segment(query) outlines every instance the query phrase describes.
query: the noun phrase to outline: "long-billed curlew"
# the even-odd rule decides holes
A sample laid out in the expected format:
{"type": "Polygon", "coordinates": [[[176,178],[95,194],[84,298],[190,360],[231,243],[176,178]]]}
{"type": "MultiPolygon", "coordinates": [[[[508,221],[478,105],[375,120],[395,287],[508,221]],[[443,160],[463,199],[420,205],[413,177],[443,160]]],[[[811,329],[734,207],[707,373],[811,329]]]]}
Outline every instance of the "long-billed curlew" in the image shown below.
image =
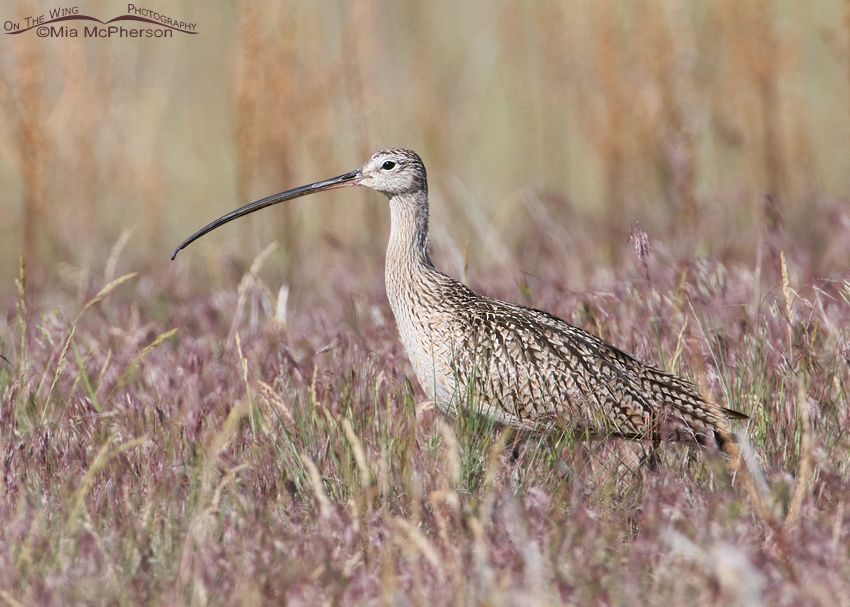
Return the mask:
{"type": "Polygon", "coordinates": [[[391,232],[387,252],[385,275],[387,295],[398,325],[402,342],[425,394],[444,412],[453,413],[460,402],[470,402],[500,423],[531,431],[566,429],[596,437],[653,438],[717,443],[721,447],[732,437],[729,418],[746,417],[701,398],[691,383],[644,363],[587,332],[545,312],[497,300],[478,294],[437,270],[430,259],[427,246],[429,210],[425,167],[417,154],[408,149],[388,149],[377,153],[361,168],[338,177],[290,190],[241,207],[208,225],[183,242],[171,257],[201,236],[230,221],[266,207],[312,193],[362,184],[388,196],[391,210],[391,232]]]}

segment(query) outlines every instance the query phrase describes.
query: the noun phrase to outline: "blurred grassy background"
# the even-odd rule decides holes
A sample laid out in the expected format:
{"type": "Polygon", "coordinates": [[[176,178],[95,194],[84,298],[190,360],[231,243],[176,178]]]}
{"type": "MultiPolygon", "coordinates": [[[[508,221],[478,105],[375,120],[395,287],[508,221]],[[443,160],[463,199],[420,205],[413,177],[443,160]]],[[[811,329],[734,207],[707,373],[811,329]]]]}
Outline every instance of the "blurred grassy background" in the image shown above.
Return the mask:
{"type": "MultiPolygon", "coordinates": [[[[832,604],[849,593],[848,450],[850,207],[850,2],[804,0],[451,2],[153,1],[143,6],[198,25],[199,34],[163,40],[39,39],[34,32],[0,38],[0,387],[4,468],[0,484],[0,599],[25,605],[87,603],[151,604],[375,602],[490,603],[684,604],[758,604],[832,604]],[[751,414],[747,428],[760,496],[747,498],[712,459],[688,449],[665,448],[658,469],[636,464],[643,447],[615,441],[528,444],[518,459],[495,446],[493,427],[442,417],[423,405],[385,301],[382,260],[390,224],[386,200],[364,188],[320,195],[264,211],[205,236],[170,263],[173,248],[206,223],[249,201],[353,169],[387,145],[415,148],[429,168],[436,266],[492,295],[544,309],[692,380],[727,406],[751,414]],[[292,285],[289,319],[270,323],[280,283],[292,285]],[[273,239],[281,243],[257,280],[243,273],[273,239]],[[26,297],[16,297],[19,252],[26,257],[26,297]],[[112,290],[103,286],[129,271],[141,274],[112,290]],[[781,281],[780,251],[791,275],[781,281]]],[[[13,0],[0,5],[0,22],[38,15],[58,5],[13,0]]],[[[107,20],[125,13],[127,3],[86,0],[79,12],[107,20]]]]}
{"type": "MultiPolygon", "coordinates": [[[[468,247],[470,266],[486,267],[517,243],[515,215],[530,195],[594,220],[602,249],[611,263],[627,241],[628,225],[638,220],[651,234],[693,229],[693,251],[712,248],[712,234],[734,238],[737,231],[764,220],[796,231],[811,221],[813,200],[846,198],[850,176],[849,4],[836,1],[584,1],[496,2],[287,1],[247,2],[150,2],[143,6],[198,25],[198,36],[178,34],[170,40],[39,39],[32,32],[0,39],[0,292],[12,292],[22,250],[32,279],[99,272],[123,230],[133,230],[120,259],[128,270],[165,271],[174,246],[207,222],[240,205],[281,190],[347,172],[384,146],[410,146],[422,155],[430,174],[434,242],[448,271],[468,247]]],[[[271,210],[207,236],[180,257],[201,257],[212,281],[223,251],[243,265],[274,239],[281,241],[277,266],[287,280],[295,273],[318,274],[309,262],[335,250],[372,256],[383,250],[390,223],[384,200],[365,190],[329,194],[271,210]]],[[[125,13],[126,2],[95,1],[79,4],[80,12],[106,20],[125,13]]],[[[3,5],[3,21],[48,12],[50,4],[19,2],[3,5]]]]}

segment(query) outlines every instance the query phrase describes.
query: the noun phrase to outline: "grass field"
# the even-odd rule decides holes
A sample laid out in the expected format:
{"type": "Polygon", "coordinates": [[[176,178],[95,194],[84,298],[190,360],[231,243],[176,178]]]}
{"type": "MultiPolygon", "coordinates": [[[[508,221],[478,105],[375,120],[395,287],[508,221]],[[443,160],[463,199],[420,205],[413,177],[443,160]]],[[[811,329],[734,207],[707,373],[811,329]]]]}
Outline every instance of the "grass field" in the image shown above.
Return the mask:
{"type": "MultiPolygon", "coordinates": [[[[91,278],[89,287],[28,294],[4,316],[0,378],[2,389],[3,482],[0,503],[0,596],[10,604],[262,604],[635,604],[836,605],[850,595],[850,553],[847,384],[850,283],[840,278],[782,286],[781,264],[766,251],[759,281],[752,266],[703,257],[674,263],[666,242],[651,242],[645,267],[631,250],[609,288],[575,293],[560,281],[527,276],[518,292],[512,266],[484,285],[490,293],[547,308],[642,356],[695,379],[704,391],[752,417],[738,428],[748,444],[760,511],[721,457],[679,445],[663,445],[658,468],[639,464],[645,447],[620,441],[587,443],[566,437],[534,438],[519,446],[515,460],[507,436],[471,413],[449,420],[425,406],[401,349],[379,278],[364,280],[353,267],[333,267],[326,299],[289,314],[286,327],[275,320],[276,298],[255,274],[247,273],[238,288],[206,290],[192,279],[185,259],[160,277],[91,278]],[[800,412],[811,416],[808,434],[800,412]]],[[[568,246],[570,263],[595,266],[579,238],[567,246],[560,237],[535,239],[534,267],[558,266],[568,246]]],[[[830,240],[849,243],[847,222],[821,226],[830,240]]],[[[789,276],[803,272],[789,253],[789,276]]]]}
{"type": "MultiPolygon", "coordinates": [[[[8,605],[127,604],[256,605],[850,605],[850,175],[847,5],[836,2],[646,2],[430,3],[374,2],[169,3],[173,16],[198,22],[200,35],[167,43],[60,40],[0,35],[0,370],[0,602],[8,605]],[[206,237],[169,263],[174,246],[210,220],[252,199],[352,170],[379,148],[399,145],[417,149],[430,172],[433,259],[440,268],[487,295],[546,310],[697,384],[702,393],[751,417],[735,425],[747,464],[740,471],[716,453],[676,444],[661,445],[659,466],[644,463],[651,445],[539,435],[520,442],[469,411],[448,419],[429,406],[404,355],[383,287],[383,252],[390,222],[384,198],[361,188],[269,210],[206,237]]],[[[106,20],[126,10],[121,3],[104,2],[79,9],[106,20]]],[[[1,19],[18,19],[34,9],[20,2],[1,19]]]]}

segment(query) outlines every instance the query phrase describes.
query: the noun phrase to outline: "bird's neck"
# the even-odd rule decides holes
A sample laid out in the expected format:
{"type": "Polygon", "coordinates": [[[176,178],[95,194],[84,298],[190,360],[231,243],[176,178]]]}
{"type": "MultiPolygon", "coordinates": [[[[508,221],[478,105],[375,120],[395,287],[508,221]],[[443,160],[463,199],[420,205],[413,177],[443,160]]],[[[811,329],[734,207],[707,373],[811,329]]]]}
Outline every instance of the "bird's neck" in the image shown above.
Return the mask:
{"type": "Polygon", "coordinates": [[[427,246],[428,234],[428,218],[429,214],[427,196],[423,191],[412,194],[397,195],[390,198],[391,218],[391,232],[387,251],[388,267],[391,259],[395,265],[408,266],[412,269],[422,264],[432,267],[428,254],[427,246]]]}
{"type": "Polygon", "coordinates": [[[428,254],[427,244],[428,236],[428,201],[426,192],[417,192],[412,194],[396,195],[390,198],[391,218],[391,232],[387,250],[386,271],[386,280],[387,292],[394,309],[403,292],[409,291],[412,286],[422,282],[416,278],[420,278],[435,270],[428,254]]]}

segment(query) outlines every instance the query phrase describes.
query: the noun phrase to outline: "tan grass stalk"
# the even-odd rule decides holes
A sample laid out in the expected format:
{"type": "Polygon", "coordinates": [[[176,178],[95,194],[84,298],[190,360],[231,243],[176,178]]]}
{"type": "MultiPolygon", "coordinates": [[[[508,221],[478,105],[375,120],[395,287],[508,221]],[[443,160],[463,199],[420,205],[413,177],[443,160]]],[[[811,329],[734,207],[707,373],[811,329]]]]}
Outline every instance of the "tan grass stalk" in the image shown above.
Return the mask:
{"type": "Polygon", "coordinates": [[[245,415],[247,410],[246,401],[238,401],[231,409],[222,427],[221,431],[214,435],[206,448],[207,457],[204,472],[207,477],[205,481],[205,488],[208,489],[212,484],[211,478],[218,473],[217,462],[219,457],[229,446],[239,431],[241,422],[245,415]]]}
{"type": "MultiPolygon", "coordinates": [[[[71,332],[73,332],[85,312],[94,305],[101,301],[120,285],[135,277],[139,272],[132,272],[114,280],[104,287],[93,297],[89,300],[71,324],[71,332]]],[[[45,365],[45,370],[39,382],[35,393],[40,395],[42,387],[47,376],[47,370],[56,353],[54,349],[47,358],[45,365]]],[[[23,295],[24,291],[23,284],[23,259],[21,259],[21,282],[19,286],[19,291],[21,299],[18,305],[23,305],[23,295]]],[[[69,341],[65,345],[65,350],[67,350],[69,341]]],[[[62,356],[65,355],[63,350],[62,356]]]]}
{"type": "Polygon", "coordinates": [[[4,590],[0,590],[0,598],[10,607],[23,607],[23,604],[16,600],[11,594],[4,590]]]}
{"type": "Polygon", "coordinates": [[[104,272],[104,280],[108,283],[112,280],[117,263],[121,253],[122,252],[134,230],[135,229],[124,229],[112,249],[107,259],[104,272]]]}
{"type": "Polygon", "coordinates": [[[94,393],[96,398],[100,391],[103,385],[104,378],[111,360],[112,352],[111,348],[107,351],[107,355],[99,377],[97,386],[94,393]]]}
{"type": "MultiPolygon", "coordinates": [[[[79,369],[80,371],[77,375],[68,394],[67,399],[70,399],[75,393],[78,387],[80,382],[85,376],[85,368],[88,363],[93,355],[95,350],[91,350],[84,359],[80,362],[79,369]]],[[[77,358],[77,359],[79,363],[79,358],[77,358]]]]}
{"type": "Polygon", "coordinates": [[[15,73],[16,127],[18,138],[16,148],[20,150],[19,159],[24,186],[23,215],[23,247],[24,255],[35,270],[37,276],[44,266],[39,245],[39,233],[44,234],[51,245],[56,245],[58,240],[47,204],[47,181],[46,177],[49,155],[49,142],[46,135],[44,110],[45,102],[44,88],[45,76],[44,46],[30,38],[22,37],[13,47],[16,69],[15,73]]]}
{"type": "Polygon", "coordinates": [[[247,299],[248,289],[252,282],[261,286],[261,284],[257,276],[266,260],[279,246],[276,241],[270,244],[254,258],[249,270],[243,277],[238,288],[238,296],[236,309],[227,340],[228,345],[233,342],[247,299]]]}
{"type": "Polygon", "coordinates": [[[792,314],[792,300],[793,302],[792,292],[790,288],[784,251],[780,252],[781,273],[783,293],[785,301],[788,324],[787,324],[789,344],[789,358],[793,356],[793,337],[792,314]]]}
{"type": "Polygon", "coordinates": [[[681,311],[684,304],[686,283],[688,275],[687,266],[681,273],[679,282],[677,288],[675,299],[675,303],[674,316],[678,315],[681,311]]]}
{"type": "MultiPolygon", "coordinates": [[[[456,513],[460,513],[460,499],[458,493],[461,476],[461,469],[460,448],[455,434],[450,426],[441,420],[439,428],[443,438],[442,458],[444,463],[444,468],[440,477],[445,480],[441,483],[441,488],[432,492],[428,497],[432,504],[445,503],[456,513]]],[[[445,521],[441,521],[441,525],[445,526],[445,521]]]]}
{"type": "Polygon", "coordinates": [[[456,490],[460,481],[460,449],[455,435],[450,426],[443,421],[440,421],[440,431],[443,437],[444,445],[444,460],[446,465],[447,477],[451,488],[456,490]]]}
{"type": "Polygon", "coordinates": [[[837,556],[840,544],[843,520],[845,508],[845,501],[841,501],[838,503],[836,515],[833,526],[833,530],[831,542],[831,552],[837,556]]]}
{"type": "Polygon", "coordinates": [[[256,381],[260,387],[262,397],[269,403],[274,403],[279,410],[283,413],[289,423],[294,423],[295,419],[292,413],[278,393],[268,384],[260,380],[256,381]]]}
{"type": "MultiPolygon", "coordinates": [[[[126,385],[130,382],[140,366],[142,361],[149,353],[163,342],[170,338],[177,333],[178,329],[174,328],[160,335],[150,344],[144,348],[141,352],[120,376],[113,391],[126,385]]],[[[111,398],[112,393],[109,394],[111,398]]]]}
{"type": "Polygon", "coordinates": [[[378,485],[381,498],[386,499],[390,492],[390,482],[391,466],[389,462],[390,457],[390,453],[385,444],[381,448],[381,454],[377,469],[378,485]]]}
{"type": "Polygon", "coordinates": [[[218,512],[222,494],[225,488],[229,485],[235,482],[237,474],[242,471],[249,468],[249,464],[245,463],[234,466],[227,473],[217,485],[210,503],[209,514],[214,514],[218,512]]]}
{"type": "Polygon", "coordinates": [[[18,290],[18,321],[20,328],[20,343],[18,355],[19,371],[27,368],[27,313],[25,295],[26,277],[24,256],[22,251],[20,257],[19,277],[16,281],[16,285],[18,290]]]}
{"type": "Polygon", "coordinates": [[[351,446],[360,474],[360,480],[361,490],[367,489],[371,483],[371,475],[367,463],[364,449],[361,442],[355,433],[351,421],[347,418],[343,418],[342,423],[344,432],[351,446]]]}
{"type": "Polygon", "coordinates": [[[50,400],[52,394],[65,365],[67,352],[76,329],[76,326],[73,326],[69,334],[59,359],[54,377],[47,395],[45,404],[42,410],[41,423],[43,423],[50,400]]]}
{"type": "Polygon", "coordinates": [[[683,346],[684,334],[686,329],[688,325],[688,317],[686,317],[678,336],[677,340],[677,344],[672,361],[670,367],[671,371],[676,371],[679,359],[681,355],[683,350],[683,346]]]}
{"type": "Polygon", "coordinates": [[[75,493],[73,502],[74,504],[66,523],[66,529],[72,533],[75,531],[85,498],[91,487],[95,475],[113,459],[117,456],[144,443],[149,438],[146,436],[142,436],[127,442],[114,449],[110,450],[112,443],[115,439],[114,435],[107,438],[89,469],[86,473],[79,488],[75,493]]]}
{"type": "Polygon", "coordinates": [[[492,444],[488,458],[487,466],[483,486],[483,497],[479,511],[479,516],[481,524],[485,528],[489,525],[495,499],[495,480],[497,475],[502,454],[506,447],[508,438],[511,433],[511,429],[506,427],[501,432],[497,441],[492,444]]]}
{"type": "Polygon", "coordinates": [[[279,289],[274,320],[282,329],[287,330],[288,325],[287,318],[287,306],[290,287],[284,283],[279,289]]]}
{"type": "Polygon", "coordinates": [[[770,500],[769,491],[754,454],[747,444],[743,449],[740,443],[729,442],[726,447],[730,456],[729,467],[730,473],[734,479],[740,474],[741,481],[756,515],[771,526],[775,524],[773,512],[768,505],[770,500]]]}
{"type": "Polygon", "coordinates": [[[801,453],[797,476],[797,486],[783,526],[784,531],[788,531],[796,525],[801,515],[802,506],[812,479],[813,471],[813,436],[810,417],[811,413],[808,398],[802,377],[798,376],[797,383],[797,397],[802,426],[802,432],[800,448],[801,453]]]}
{"type": "MultiPolygon", "coordinates": [[[[241,339],[238,331],[235,337],[236,341],[238,354],[242,368],[242,378],[246,388],[247,410],[251,426],[252,433],[257,434],[257,411],[254,406],[252,398],[252,390],[248,378],[248,363],[247,359],[243,353],[241,343],[241,339]]],[[[264,430],[268,427],[264,419],[260,419],[260,425],[264,430]]]]}
{"type": "Polygon", "coordinates": [[[235,340],[237,347],[238,356],[240,360],[242,368],[242,378],[245,385],[249,407],[251,406],[251,390],[248,378],[248,362],[242,351],[241,340],[238,331],[235,335],[235,340]]]}
{"type": "Polygon", "coordinates": [[[316,465],[306,454],[302,452],[301,459],[307,471],[311,484],[313,488],[315,497],[319,505],[319,513],[321,519],[326,519],[330,516],[331,506],[330,500],[325,492],[322,482],[322,478],[316,465]]]}
{"type": "MultiPolygon", "coordinates": [[[[797,476],[797,484],[788,513],[782,528],[787,532],[797,524],[801,515],[802,504],[807,494],[813,470],[813,440],[811,422],[811,411],[803,377],[801,365],[797,365],[796,373],[797,385],[797,404],[799,408],[802,427],[802,432],[800,448],[800,458],[797,476]]],[[[789,282],[784,252],[780,252],[780,256],[782,276],[782,283],[788,321],[789,357],[793,361],[792,293],[789,282]]]]}
{"type": "Polygon", "coordinates": [[[442,574],[441,560],[437,552],[429,540],[419,529],[416,524],[403,518],[397,517],[391,520],[395,526],[407,536],[410,541],[408,548],[413,548],[427,560],[434,568],[438,573],[442,574]]]}
{"type": "Polygon", "coordinates": [[[86,303],[72,323],[72,325],[77,325],[86,311],[109,295],[115,288],[137,276],[138,272],[133,272],[124,275],[114,280],[101,289],[93,298],[86,303]]]}

